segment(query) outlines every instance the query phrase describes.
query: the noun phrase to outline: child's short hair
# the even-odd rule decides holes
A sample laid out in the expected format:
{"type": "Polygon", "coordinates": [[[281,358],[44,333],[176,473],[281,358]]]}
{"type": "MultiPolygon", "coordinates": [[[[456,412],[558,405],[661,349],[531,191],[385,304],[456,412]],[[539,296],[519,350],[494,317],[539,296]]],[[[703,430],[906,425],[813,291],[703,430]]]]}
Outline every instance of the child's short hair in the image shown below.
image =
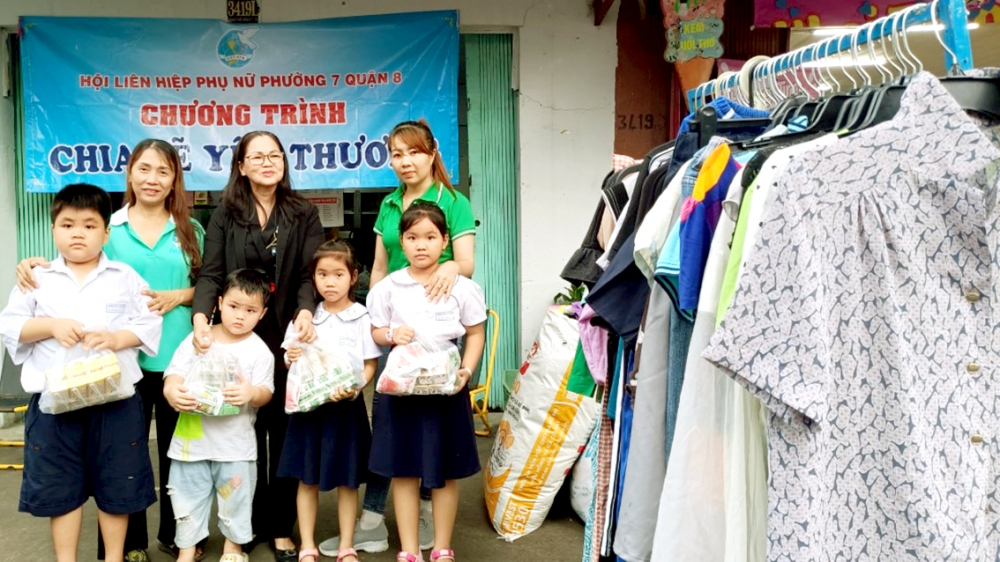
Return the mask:
{"type": "Polygon", "coordinates": [[[59,191],[53,200],[51,206],[51,219],[54,224],[59,214],[66,208],[81,209],[90,209],[95,211],[103,218],[105,228],[108,226],[112,212],[112,205],[110,196],[102,188],[89,184],[81,183],[67,185],[59,191]]]}
{"type": "Polygon", "coordinates": [[[315,277],[316,270],[320,261],[324,258],[331,257],[344,262],[348,269],[354,277],[352,281],[349,293],[349,298],[354,300],[355,296],[355,289],[358,283],[358,278],[360,274],[360,269],[355,252],[352,246],[344,240],[329,240],[322,243],[313,254],[310,264],[310,271],[312,276],[315,277]]]}
{"type": "Polygon", "coordinates": [[[222,294],[223,298],[231,289],[238,289],[247,295],[252,297],[260,294],[262,301],[262,305],[266,306],[270,295],[270,282],[262,270],[245,268],[232,271],[226,278],[222,294]]]}
{"type": "Polygon", "coordinates": [[[443,236],[448,234],[448,228],[446,216],[441,208],[433,202],[418,200],[413,202],[405,212],[401,215],[399,231],[401,236],[415,224],[425,218],[431,221],[443,236]]]}

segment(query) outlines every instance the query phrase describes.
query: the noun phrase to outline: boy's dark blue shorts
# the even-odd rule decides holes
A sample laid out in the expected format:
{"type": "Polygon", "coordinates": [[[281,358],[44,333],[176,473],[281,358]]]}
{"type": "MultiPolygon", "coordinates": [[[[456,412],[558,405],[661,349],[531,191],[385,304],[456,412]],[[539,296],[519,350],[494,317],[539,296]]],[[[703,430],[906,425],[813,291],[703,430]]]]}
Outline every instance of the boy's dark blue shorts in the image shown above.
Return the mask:
{"type": "Polygon", "coordinates": [[[29,403],[25,421],[24,467],[19,506],[19,510],[40,517],[52,517],[66,514],[83,505],[90,496],[94,497],[98,508],[106,513],[119,515],[143,511],[156,500],[141,398],[137,393],[128,399],[54,415],[41,413],[38,405],[39,395],[34,393],[29,403]]]}

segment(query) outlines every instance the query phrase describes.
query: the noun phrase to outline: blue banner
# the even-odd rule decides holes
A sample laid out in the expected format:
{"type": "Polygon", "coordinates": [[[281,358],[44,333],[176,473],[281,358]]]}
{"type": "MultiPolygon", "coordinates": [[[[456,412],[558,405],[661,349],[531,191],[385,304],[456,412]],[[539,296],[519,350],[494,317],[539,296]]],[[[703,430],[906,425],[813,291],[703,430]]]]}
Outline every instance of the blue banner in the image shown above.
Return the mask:
{"type": "Polygon", "coordinates": [[[458,13],[454,10],[283,23],[238,25],[206,20],[23,17],[21,21],[21,61],[24,107],[25,185],[29,192],[54,192],[70,182],[89,182],[117,192],[125,189],[124,171],[130,148],[146,137],[162,138],[177,147],[184,161],[186,186],[190,191],[222,189],[228,178],[234,146],[242,134],[259,129],[275,132],[286,148],[292,185],[297,189],[386,187],[399,184],[389,165],[387,134],[398,121],[427,118],[452,177],[458,177],[458,13]]]}

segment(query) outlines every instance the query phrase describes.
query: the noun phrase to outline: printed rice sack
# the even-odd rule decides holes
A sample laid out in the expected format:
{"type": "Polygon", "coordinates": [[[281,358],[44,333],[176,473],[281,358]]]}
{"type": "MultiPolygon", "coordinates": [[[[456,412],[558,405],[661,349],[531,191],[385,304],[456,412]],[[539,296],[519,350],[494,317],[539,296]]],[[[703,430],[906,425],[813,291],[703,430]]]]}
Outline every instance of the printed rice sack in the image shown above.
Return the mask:
{"type": "Polygon", "coordinates": [[[537,529],[543,522],[567,474],[571,469],[588,441],[598,418],[599,404],[590,397],[570,392],[566,390],[579,337],[577,320],[562,314],[563,307],[552,307],[548,311],[536,340],[514,384],[484,475],[484,487],[488,514],[495,529],[505,540],[512,541],[537,529]]]}

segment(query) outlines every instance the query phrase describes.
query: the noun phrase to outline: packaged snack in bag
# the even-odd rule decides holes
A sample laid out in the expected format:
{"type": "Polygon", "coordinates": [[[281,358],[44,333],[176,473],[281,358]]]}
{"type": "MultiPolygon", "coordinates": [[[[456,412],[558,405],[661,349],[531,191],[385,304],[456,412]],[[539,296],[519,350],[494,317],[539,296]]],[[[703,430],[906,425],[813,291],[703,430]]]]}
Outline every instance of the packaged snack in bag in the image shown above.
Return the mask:
{"type": "Polygon", "coordinates": [[[193,413],[209,416],[225,416],[239,414],[240,408],[225,401],[222,392],[226,386],[238,384],[237,375],[242,373],[238,359],[218,345],[212,345],[205,353],[196,356],[185,382],[186,385],[197,401],[196,409],[193,413]]]}
{"type": "Polygon", "coordinates": [[[117,356],[110,350],[97,351],[86,349],[80,343],[65,351],[63,363],[45,371],[45,387],[39,399],[39,406],[42,412],[50,414],[57,414],[81,409],[86,407],[129,398],[135,393],[134,386],[130,380],[124,380],[117,356]]]}
{"type": "Polygon", "coordinates": [[[458,371],[461,361],[457,347],[451,342],[423,341],[418,339],[408,344],[394,347],[388,356],[385,368],[379,379],[376,390],[380,393],[399,396],[414,395],[451,395],[456,391],[459,381],[458,371]]]}
{"type": "Polygon", "coordinates": [[[289,414],[307,412],[314,410],[324,404],[332,401],[331,396],[335,389],[339,387],[346,389],[361,388],[365,383],[363,373],[356,371],[345,355],[339,354],[334,350],[325,348],[318,343],[301,343],[294,339],[284,341],[282,347],[286,349],[293,345],[302,347],[302,356],[289,367],[285,400],[285,412],[289,414]]]}

